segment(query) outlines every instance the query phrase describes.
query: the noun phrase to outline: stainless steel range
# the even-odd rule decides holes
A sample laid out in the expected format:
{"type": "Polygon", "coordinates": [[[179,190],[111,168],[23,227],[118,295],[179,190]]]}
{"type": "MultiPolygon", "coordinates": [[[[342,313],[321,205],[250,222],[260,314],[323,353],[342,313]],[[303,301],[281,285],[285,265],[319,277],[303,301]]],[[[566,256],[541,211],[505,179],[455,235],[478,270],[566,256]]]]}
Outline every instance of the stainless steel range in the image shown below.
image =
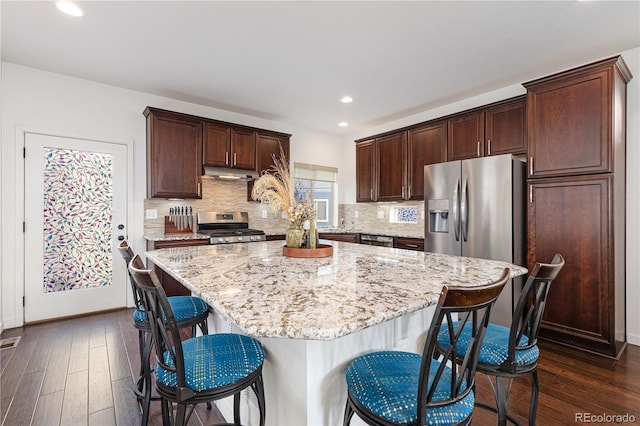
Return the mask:
{"type": "Polygon", "coordinates": [[[260,230],[249,229],[248,224],[248,212],[198,212],[197,219],[198,233],[209,236],[209,244],[226,244],[265,241],[266,237],[265,233],[260,230]]]}

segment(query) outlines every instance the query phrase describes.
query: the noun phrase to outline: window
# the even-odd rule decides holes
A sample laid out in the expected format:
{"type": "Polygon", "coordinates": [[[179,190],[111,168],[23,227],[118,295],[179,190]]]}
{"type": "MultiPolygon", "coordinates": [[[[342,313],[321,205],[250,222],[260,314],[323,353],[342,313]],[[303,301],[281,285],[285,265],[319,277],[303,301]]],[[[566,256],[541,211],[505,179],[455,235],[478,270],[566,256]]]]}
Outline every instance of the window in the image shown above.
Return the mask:
{"type": "Polygon", "coordinates": [[[324,227],[335,226],[335,219],[337,216],[337,186],[336,182],[337,172],[337,168],[300,163],[294,163],[294,197],[297,201],[306,199],[310,201],[315,209],[317,217],[317,227],[324,227]]]}

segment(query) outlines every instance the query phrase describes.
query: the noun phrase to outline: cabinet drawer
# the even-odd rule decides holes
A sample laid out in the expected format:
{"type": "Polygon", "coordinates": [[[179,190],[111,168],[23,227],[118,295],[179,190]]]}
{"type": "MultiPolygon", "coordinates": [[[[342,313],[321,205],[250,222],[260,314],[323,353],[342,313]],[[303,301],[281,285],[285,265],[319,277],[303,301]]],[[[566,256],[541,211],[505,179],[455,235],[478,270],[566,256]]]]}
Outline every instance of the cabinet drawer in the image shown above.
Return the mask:
{"type": "Polygon", "coordinates": [[[355,233],[319,233],[319,238],[324,239],[338,241],[355,243],[359,243],[359,234],[355,233]]]}
{"type": "Polygon", "coordinates": [[[394,248],[398,248],[411,250],[418,251],[424,251],[424,239],[403,237],[394,237],[394,248]]]}

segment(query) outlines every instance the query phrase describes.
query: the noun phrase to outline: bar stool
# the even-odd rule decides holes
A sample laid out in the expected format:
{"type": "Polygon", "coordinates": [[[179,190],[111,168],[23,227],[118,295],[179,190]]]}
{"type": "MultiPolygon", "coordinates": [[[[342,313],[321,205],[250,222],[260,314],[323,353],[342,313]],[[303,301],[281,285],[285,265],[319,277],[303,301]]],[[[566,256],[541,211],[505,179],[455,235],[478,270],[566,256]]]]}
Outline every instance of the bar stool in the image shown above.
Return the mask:
{"type": "MultiPolygon", "coordinates": [[[[532,388],[529,411],[529,425],[535,425],[539,388],[537,372],[537,361],[540,353],[537,344],[538,334],[550,285],[564,266],[565,260],[560,254],[556,254],[550,264],[536,263],[525,283],[512,318],[511,327],[489,323],[479,355],[477,371],[486,375],[493,391],[496,403],[496,408],[476,402],[476,406],[498,413],[498,425],[505,425],[508,419],[513,424],[520,425],[513,417],[508,415],[508,400],[511,383],[514,378],[530,375],[532,388]]],[[[455,344],[458,353],[457,362],[462,362],[468,350],[467,345],[471,330],[465,328],[461,337],[455,344]]],[[[441,332],[437,339],[444,348],[448,348],[451,344],[448,336],[441,332]]]]}
{"type": "Polygon", "coordinates": [[[240,425],[240,399],[241,391],[250,387],[256,395],[260,416],[260,425],[265,426],[265,398],[262,374],[264,352],[261,343],[257,340],[245,335],[225,333],[198,336],[184,341],[180,340],[179,327],[170,303],[154,271],[145,269],[140,257],[136,255],[129,265],[129,271],[138,288],[141,290],[155,344],[156,363],[154,370],[156,381],[156,388],[162,399],[163,424],[186,425],[197,403],[213,401],[234,395],[234,425],[240,425]],[[175,418],[170,403],[177,403],[175,418]]]}
{"type": "Polygon", "coordinates": [[[348,366],[346,376],[348,395],[343,422],[343,426],[349,425],[354,412],[369,425],[387,425],[470,424],[475,399],[473,392],[477,357],[488,322],[490,311],[509,277],[509,269],[504,269],[499,279],[491,284],[479,287],[443,287],[426,339],[422,354],[397,351],[381,351],[368,353],[357,358],[348,366]],[[457,341],[463,328],[470,330],[469,352],[458,369],[450,367],[458,355],[454,345],[442,351],[437,339],[439,332],[449,337],[453,343],[457,341]],[[454,323],[455,314],[459,320],[454,323]]]}
{"type": "MultiPolygon", "coordinates": [[[[133,314],[134,326],[138,330],[140,363],[140,372],[134,388],[134,392],[141,406],[142,412],[142,425],[147,425],[149,417],[149,409],[151,400],[159,400],[159,396],[152,396],[150,357],[153,345],[151,329],[149,324],[141,290],[137,287],[129,272],[129,277],[136,309],[133,314]]],[[[177,320],[178,328],[191,328],[191,333],[194,337],[197,325],[203,334],[208,334],[208,323],[209,305],[199,298],[192,296],[173,296],[168,298],[177,320]]],[[[125,239],[119,246],[118,250],[128,266],[135,255],[125,239]]]]}

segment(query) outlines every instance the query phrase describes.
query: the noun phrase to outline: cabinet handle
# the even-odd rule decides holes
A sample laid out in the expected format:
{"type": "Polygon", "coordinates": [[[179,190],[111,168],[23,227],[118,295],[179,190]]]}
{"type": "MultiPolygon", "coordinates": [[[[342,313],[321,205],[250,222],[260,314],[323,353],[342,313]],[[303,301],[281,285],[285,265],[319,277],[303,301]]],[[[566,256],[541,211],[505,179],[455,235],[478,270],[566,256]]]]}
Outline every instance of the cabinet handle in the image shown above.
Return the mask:
{"type": "Polygon", "coordinates": [[[480,143],[478,140],[477,145],[477,157],[480,157],[480,143]]]}
{"type": "Polygon", "coordinates": [[[405,199],[405,188],[406,187],[402,186],[401,197],[403,199],[405,199]]]}
{"type": "Polygon", "coordinates": [[[234,151],[233,156],[233,165],[234,167],[237,163],[236,154],[234,151]]]}
{"type": "Polygon", "coordinates": [[[201,186],[200,182],[197,182],[197,195],[200,196],[201,196],[201,186]]]}
{"type": "Polygon", "coordinates": [[[407,199],[410,199],[411,197],[411,186],[410,184],[407,188],[407,199]]]}
{"type": "Polygon", "coordinates": [[[371,189],[370,192],[370,198],[373,202],[374,197],[373,196],[373,189],[371,189]]]}
{"type": "Polygon", "coordinates": [[[225,165],[228,165],[229,163],[229,152],[227,152],[229,151],[225,152],[225,165]]]}
{"type": "Polygon", "coordinates": [[[413,244],[407,243],[406,246],[408,247],[417,248],[417,244],[413,244]]]}
{"type": "Polygon", "coordinates": [[[529,187],[529,203],[532,204],[533,204],[533,187],[531,184],[529,187]]]}
{"type": "Polygon", "coordinates": [[[492,140],[488,139],[488,156],[492,155],[491,154],[491,141],[492,140]]]}
{"type": "Polygon", "coordinates": [[[529,162],[529,175],[532,176],[533,176],[534,170],[533,166],[534,158],[532,157],[530,157],[529,162]]]}

